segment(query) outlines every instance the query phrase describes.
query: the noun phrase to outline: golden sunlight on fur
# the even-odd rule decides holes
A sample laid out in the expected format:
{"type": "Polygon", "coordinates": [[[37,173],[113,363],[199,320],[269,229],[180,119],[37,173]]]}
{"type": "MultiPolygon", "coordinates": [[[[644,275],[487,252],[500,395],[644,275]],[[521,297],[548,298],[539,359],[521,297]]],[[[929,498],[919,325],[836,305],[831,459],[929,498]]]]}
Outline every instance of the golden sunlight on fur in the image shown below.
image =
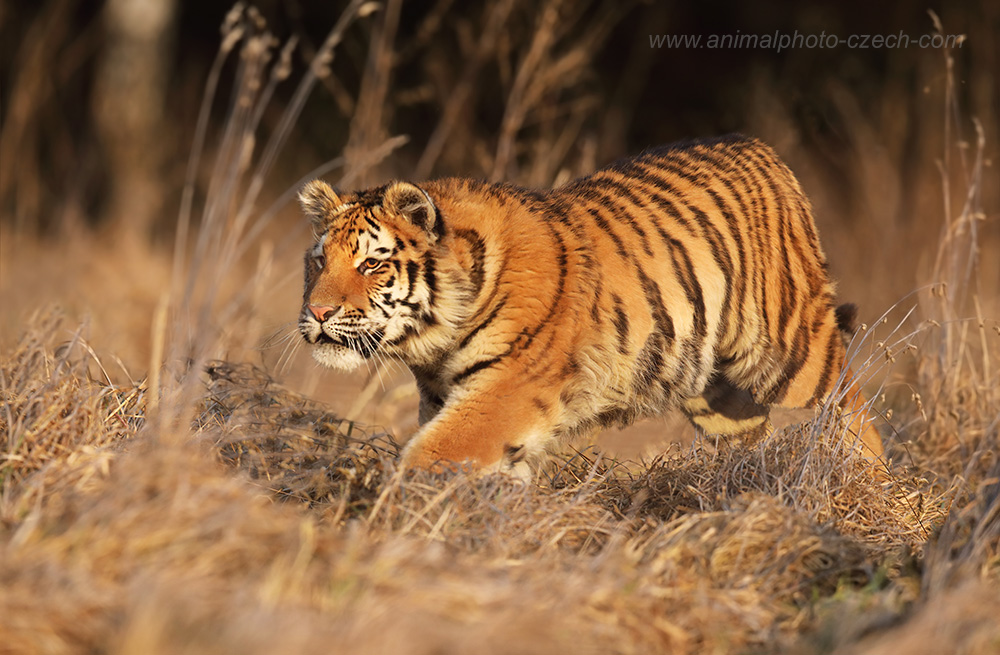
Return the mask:
{"type": "Polygon", "coordinates": [[[656,148],[548,192],[454,178],[417,185],[399,182],[357,193],[339,194],[318,180],[304,187],[299,199],[320,236],[305,258],[305,291],[298,327],[319,363],[349,370],[373,358],[398,358],[411,368],[420,392],[420,429],[403,454],[405,464],[423,468],[467,462],[477,467],[521,471],[553,442],[679,407],[704,434],[756,439],[769,432],[769,407],[814,407],[832,395],[848,413],[867,457],[882,455],[880,437],[868,423],[862,396],[845,367],[844,322],[837,305],[809,203],[794,176],[768,145],[737,135],[656,148]]]}

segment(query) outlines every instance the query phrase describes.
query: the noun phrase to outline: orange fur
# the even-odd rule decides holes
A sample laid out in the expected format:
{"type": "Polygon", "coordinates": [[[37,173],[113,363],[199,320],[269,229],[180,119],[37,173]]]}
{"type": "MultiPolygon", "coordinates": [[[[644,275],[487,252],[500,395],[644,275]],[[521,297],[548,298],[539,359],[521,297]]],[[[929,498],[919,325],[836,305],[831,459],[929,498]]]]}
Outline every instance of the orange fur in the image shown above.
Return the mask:
{"type": "MultiPolygon", "coordinates": [[[[769,406],[813,407],[834,392],[845,358],[831,284],[808,202],[793,175],[770,148],[755,139],[736,136],[660,148],[620,162],[557,189],[545,192],[452,178],[415,185],[403,182],[341,196],[320,181],[309,184],[300,195],[304,211],[312,218],[321,238],[306,256],[306,282],[300,328],[321,363],[349,369],[376,355],[399,358],[413,370],[421,396],[421,428],[403,453],[406,464],[423,467],[467,461],[478,467],[509,467],[542,452],[550,441],[678,407],[703,431],[741,436],[765,430],[769,406]],[[307,307],[336,308],[323,321],[307,307]]],[[[879,438],[858,410],[854,427],[869,457],[882,455],[879,438]]],[[[851,383],[844,410],[863,409],[863,396],[851,383]]]]}

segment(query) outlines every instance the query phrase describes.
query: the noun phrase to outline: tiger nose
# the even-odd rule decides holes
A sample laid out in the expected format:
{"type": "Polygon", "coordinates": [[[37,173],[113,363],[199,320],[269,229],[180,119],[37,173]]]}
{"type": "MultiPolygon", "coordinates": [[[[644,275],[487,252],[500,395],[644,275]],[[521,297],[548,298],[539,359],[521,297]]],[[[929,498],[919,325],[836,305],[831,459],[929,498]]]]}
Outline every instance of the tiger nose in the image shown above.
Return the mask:
{"type": "Polygon", "coordinates": [[[335,308],[331,306],[318,306],[310,304],[305,305],[318,321],[323,322],[331,315],[335,312],[335,308]]]}

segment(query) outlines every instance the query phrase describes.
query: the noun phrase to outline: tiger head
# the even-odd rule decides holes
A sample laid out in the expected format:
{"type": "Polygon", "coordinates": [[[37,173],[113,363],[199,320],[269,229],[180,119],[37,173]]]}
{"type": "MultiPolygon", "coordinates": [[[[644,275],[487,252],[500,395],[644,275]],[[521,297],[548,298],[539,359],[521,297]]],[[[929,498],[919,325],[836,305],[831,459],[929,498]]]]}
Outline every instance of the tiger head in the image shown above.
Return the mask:
{"type": "Polygon", "coordinates": [[[384,354],[392,355],[399,345],[422,330],[434,317],[431,309],[436,282],[434,264],[430,254],[442,231],[437,210],[429,195],[415,184],[399,182],[355,194],[339,195],[323,181],[313,181],[302,189],[299,198],[303,211],[311,220],[318,240],[306,253],[304,297],[299,320],[299,331],[311,346],[314,358],[323,365],[346,370],[354,369],[373,356],[384,354]]]}

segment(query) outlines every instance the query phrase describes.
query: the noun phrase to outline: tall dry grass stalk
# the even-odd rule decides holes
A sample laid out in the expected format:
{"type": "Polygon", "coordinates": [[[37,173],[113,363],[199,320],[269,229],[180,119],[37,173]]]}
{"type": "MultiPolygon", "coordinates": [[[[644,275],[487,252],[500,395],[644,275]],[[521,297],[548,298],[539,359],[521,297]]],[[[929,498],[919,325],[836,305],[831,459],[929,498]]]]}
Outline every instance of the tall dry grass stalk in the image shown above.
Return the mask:
{"type": "MultiPolygon", "coordinates": [[[[996,293],[995,281],[980,279],[981,244],[979,234],[988,216],[983,203],[983,188],[987,181],[984,128],[980,121],[974,119],[975,145],[969,144],[963,136],[962,117],[954,85],[954,59],[946,52],[947,86],[945,121],[945,151],[940,161],[945,216],[933,274],[938,284],[923,301],[932,337],[918,368],[918,390],[914,395],[927,428],[919,444],[919,462],[943,476],[950,475],[953,509],[929,553],[923,588],[929,603],[939,603],[957,587],[983,577],[995,584],[1000,571],[1000,458],[996,457],[1000,434],[1000,317],[983,316],[984,293],[996,293]],[[958,211],[953,211],[951,182],[954,168],[958,168],[958,211]]],[[[988,305],[995,312],[998,308],[994,301],[988,305]]],[[[938,32],[942,27],[933,14],[938,32]]]]}
{"type": "MultiPolygon", "coordinates": [[[[226,17],[222,27],[222,44],[208,76],[183,193],[175,246],[173,286],[167,302],[172,320],[153,326],[167,346],[169,370],[164,374],[151,374],[156,380],[184,382],[179,386],[153,390],[171,398],[159,405],[165,410],[189,407],[200,390],[200,373],[212,356],[219,356],[228,343],[239,342],[241,333],[251,340],[258,331],[246,328],[254,323],[256,292],[264,283],[275,252],[286,255],[303,234],[295,230],[277,245],[260,244],[258,238],[279,210],[297,190],[292,187],[264,211],[258,205],[261,192],[281,150],[317,81],[327,75],[337,47],[351,23],[376,11],[376,4],[357,0],[350,2],[316,53],[269,137],[259,146],[262,119],[278,85],[290,77],[296,40],[289,40],[274,57],[278,44],[256,9],[237,3],[226,17]],[[223,131],[217,144],[204,202],[197,212],[195,206],[196,182],[208,137],[208,121],[217,96],[223,65],[234,55],[236,59],[235,79],[223,131]],[[225,283],[247,273],[238,263],[253,246],[261,249],[256,270],[251,279],[225,283]],[[192,253],[188,258],[188,235],[197,214],[197,230],[192,253]],[[237,289],[223,298],[222,289],[237,289]]],[[[397,137],[375,145],[365,157],[352,162],[342,178],[346,182],[377,163],[403,141],[397,137]]],[[[346,165],[344,158],[337,158],[304,175],[303,181],[346,165]]],[[[182,414],[167,420],[187,422],[182,414]]],[[[257,344],[244,342],[243,347],[252,350],[257,344]]]]}

